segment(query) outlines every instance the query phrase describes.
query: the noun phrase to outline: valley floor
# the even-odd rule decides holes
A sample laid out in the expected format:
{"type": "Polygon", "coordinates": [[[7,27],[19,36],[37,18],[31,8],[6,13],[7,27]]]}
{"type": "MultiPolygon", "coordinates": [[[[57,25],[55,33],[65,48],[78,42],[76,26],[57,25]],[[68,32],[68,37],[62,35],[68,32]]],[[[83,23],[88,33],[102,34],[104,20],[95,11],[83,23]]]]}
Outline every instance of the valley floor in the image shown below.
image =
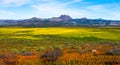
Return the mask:
{"type": "Polygon", "coordinates": [[[5,28],[0,28],[0,65],[120,65],[120,28],[118,27],[112,28],[114,27],[100,28],[91,28],[73,27],[56,27],[32,28],[14,27],[9,27],[5,28]]]}

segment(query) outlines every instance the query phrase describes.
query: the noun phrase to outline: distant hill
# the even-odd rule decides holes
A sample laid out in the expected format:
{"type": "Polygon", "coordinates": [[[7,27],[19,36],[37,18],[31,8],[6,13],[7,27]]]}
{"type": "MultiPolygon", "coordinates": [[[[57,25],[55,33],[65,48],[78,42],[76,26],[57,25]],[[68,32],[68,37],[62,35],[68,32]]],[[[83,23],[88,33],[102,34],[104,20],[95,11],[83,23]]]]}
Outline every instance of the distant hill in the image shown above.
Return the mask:
{"type": "Polygon", "coordinates": [[[55,17],[46,19],[44,18],[38,18],[34,17],[29,19],[19,20],[0,20],[0,26],[4,26],[2,27],[7,26],[18,26],[31,27],[35,27],[50,26],[120,26],[120,21],[118,20],[111,20],[97,19],[90,19],[84,18],[74,19],[72,18],[68,15],[62,15],[59,17],[55,17]]]}

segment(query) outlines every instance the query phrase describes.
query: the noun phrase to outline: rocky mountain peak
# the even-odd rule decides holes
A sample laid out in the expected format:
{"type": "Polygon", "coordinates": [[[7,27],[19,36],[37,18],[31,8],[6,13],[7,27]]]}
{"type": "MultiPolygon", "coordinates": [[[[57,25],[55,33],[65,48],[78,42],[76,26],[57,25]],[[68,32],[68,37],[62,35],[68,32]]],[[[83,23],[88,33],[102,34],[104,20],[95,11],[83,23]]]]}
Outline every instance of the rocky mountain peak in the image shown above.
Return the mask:
{"type": "Polygon", "coordinates": [[[59,18],[66,21],[67,20],[71,20],[72,18],[68,15],[61,15],[59,18]]]}

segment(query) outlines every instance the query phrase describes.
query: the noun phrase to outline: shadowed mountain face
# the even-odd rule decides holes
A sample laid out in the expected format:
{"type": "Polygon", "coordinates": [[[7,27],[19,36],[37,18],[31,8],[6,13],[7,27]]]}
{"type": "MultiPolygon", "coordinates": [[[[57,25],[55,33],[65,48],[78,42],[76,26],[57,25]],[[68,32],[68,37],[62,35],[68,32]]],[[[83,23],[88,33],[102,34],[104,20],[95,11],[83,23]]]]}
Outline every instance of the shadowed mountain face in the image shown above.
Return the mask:
{"type": "Polygon", "coordinates": [[[29,19],[21,20],[0,20],[0,26],[4,26],[2,27],[7,26],[20,26],[31,27],[35,27],[50,26],[120,26],[120,21],[116,20],[111,20],[97,19],[89,19],[85,18],[73,19],[68,15],[62,15],[59,17],[55,17],[46,19],[44,18],[38,18],[34,17],[29,19]]]}

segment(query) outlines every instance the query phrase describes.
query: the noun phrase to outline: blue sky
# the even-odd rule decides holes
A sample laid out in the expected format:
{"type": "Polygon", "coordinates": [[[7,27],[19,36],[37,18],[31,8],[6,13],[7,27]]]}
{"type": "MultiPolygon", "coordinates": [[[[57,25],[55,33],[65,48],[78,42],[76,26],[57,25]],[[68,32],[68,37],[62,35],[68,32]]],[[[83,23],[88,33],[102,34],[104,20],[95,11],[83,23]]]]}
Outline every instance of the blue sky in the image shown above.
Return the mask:
{"type": "Polygon", "coordinates": [[[44,18],[57,17],[61,15],[62,14],[70,15],[73,18],[80,18],[85,17],[93,19],[99,18],[115,20],[120,20],[120,0],[0,0],[0,19],[25,19],[33,17],[44,18]]]}

